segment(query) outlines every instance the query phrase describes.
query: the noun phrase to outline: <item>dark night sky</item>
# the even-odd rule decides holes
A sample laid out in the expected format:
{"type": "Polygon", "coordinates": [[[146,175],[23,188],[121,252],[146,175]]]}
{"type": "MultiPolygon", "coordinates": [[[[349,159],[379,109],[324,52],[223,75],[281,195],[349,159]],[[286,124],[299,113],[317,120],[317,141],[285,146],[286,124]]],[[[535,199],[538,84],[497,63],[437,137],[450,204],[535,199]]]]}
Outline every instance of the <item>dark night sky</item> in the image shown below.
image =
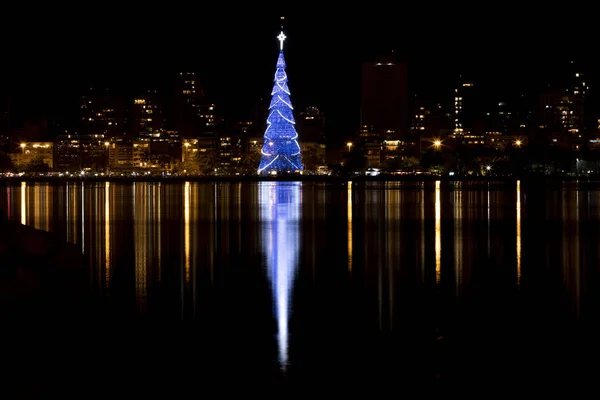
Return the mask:
{"type": "Polygon", "coordinates": [[[7,41],[2,62],[7,67],[0,91],[13,93],[16,107],[30,114],[42,114],[58,120],[68,119],[76,103],[78,91],[90,83],[104,84],[126,93],[162,86],[168,76],[184,68],[195,70],[204,78],[208,94],[214,97],[230,116],[246,117],[258,97],[269,97],[278,49],[279,15],[285,15],[286,55],[292,98],[297,110],[308,104],[318,105],[325,111],[331,127],[339,136],[355,127],[358,119],[360,62],[378,53],[394,50],[399,57],[409,62],[411,84],[415,93],[438,100],[450,100],[453,81],[459,73],[465,73],[479,83],[493,101],[503,100],[525,87],[535,89],[535,85],[548,81],[572,58],[585,63],[590,73],[599,67],[594,59],[598,44],[589,47],[592,27],[585,19],[586,10],[534,11],[503,3],[485,3],[478,9],[466,9],[450,4],[443,9],[433,3],[421,9],[399,5],[397,10],[372,11],[347,5],[339,12],[327,11],[306,3],[297,8],[262,11],[258,9],[240,10],[231,5],[235,13],[224,9],[161,5],[155,10],[147,2],[135,9],[122,6],[109,8],[105,4],[86,3],[87,9],[53,8],[32,14],[26,10],[6,9],[2,26],[7,41]]]}

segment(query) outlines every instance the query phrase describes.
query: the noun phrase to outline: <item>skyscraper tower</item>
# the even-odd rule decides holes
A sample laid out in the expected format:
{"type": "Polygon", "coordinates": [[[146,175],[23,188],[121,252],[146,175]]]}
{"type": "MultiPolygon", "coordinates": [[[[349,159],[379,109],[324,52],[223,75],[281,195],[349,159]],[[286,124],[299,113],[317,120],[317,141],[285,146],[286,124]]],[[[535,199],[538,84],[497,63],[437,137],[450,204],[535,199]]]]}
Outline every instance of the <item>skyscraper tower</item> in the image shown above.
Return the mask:
{"type": "Polygon", "coordinates": [[[461,136],[470,132],[473,127],[473,114],[474,102],[472,98],[473,96],[473,83],[464,79],[462,75],[461,75],[458,87],[455,88],[454,105],[454,135],[461,136]],[[464,109],[465,102],[468,104],[467,110],[464,109]]]}
{"type": "Polygon", "coordinates": [[[569,74],[557,84],[550,85],[548,91],[540,96],[538,107],[538,116],[540,125],[556,131],[561,131],[570,133],[580,135],[584,129],[584,111],[586,92],[589,88],[586,84],[583,73],[575,63],[571,60],[569,74]]]}
{"type": "Polygon", "coordinates": [[[408,71],[406,62],[398,62],[394,53],[390,55],[378,57],[375,62],[366,62],[362,64],[361,113],[361,130],[373,136],[399,138],[409,132],[410,122],[408,100],[408,71]]]}
{"type": "Polygon", "coordinates": [[[567,89],[573,96],[581,98],[583,100],[585,100],[586,90],[590,88],[585,83],[584,73],[580,71],[580,68],[577,64],[576,66],[574,61],[571,61],[571,81],[569,87],[567,89]]]}
{"type": "Polygon", "coordinates": [[[280,50],[277,62],[271,101],[269,108],[269,115],[267,119],[267,127],[264,134],[264,143],[261,153],[261,159],[258,170],[258,174],[292,173],[302,171],[303,167],[293,113],[293,109],[290,98],[290,92],[287,83],[286,67],[283,50],[283,43],[286,37],[282,31],[278,37],[280,44],[280,50]]]}

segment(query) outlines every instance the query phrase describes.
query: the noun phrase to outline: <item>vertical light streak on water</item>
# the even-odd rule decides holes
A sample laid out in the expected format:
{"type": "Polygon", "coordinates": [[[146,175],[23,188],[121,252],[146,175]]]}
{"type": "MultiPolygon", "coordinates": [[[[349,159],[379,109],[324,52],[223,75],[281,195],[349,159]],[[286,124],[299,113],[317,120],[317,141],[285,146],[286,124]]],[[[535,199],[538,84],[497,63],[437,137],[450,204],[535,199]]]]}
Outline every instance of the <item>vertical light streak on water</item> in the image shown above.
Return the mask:
{"type": "Polygon", "coordinates": [[[66,231],[67,241],[72,243],[73,242],[72,238],[71,225],[70,216],[71,218],[71,213],[70,206],[71,208],[70,191],[70,187],[69,182],[66,182],[65,187],[65,194],[66,224],[66,231]]]}
{"type": "Polygon", "coordinates": [[[420,215],[421,229],[420,252],[420,259],[421,257],[420,265],[421,263],[420,269],[421,275],[420,277],[422,281],[425,279],[425,190],[423,186],[420,193],[420,215]]]}
{"type": "Polygon", "coordinates": [[[138,311],[143,312],[147,311],[148,289],[148,264],[149,260],[148,235],[148,227],[149,221],[147,215],[148,203],[147,182],[141,182],[137,184],[134,182],[132,186],[133,196],[133,212],[134,240],[135,254],[134,258],[135,266],[135,284],[136,304],[138,311]],[[139,196],[137,192],[138,188],[140,191],[139,196]]]}
{"type": "Polygon", "coordinates": [[[32,227],[39,230],[43,229],[42,227],[41,220],[40,211],[41,213],[40,204],[40,183],[33,183],[33,206],[31,212],[31,223],[32,227]]]}
{"type": "Polygon", "coordinates": [[[267,261],[267,273],[271,282],[274,304],[273,308],[277,325],[278,358],[281,369],[286,370],[288,364],[289,342],[289,333],[288,328],[291,311],[291,299],[293,288],[293,283],[296,273],[299,255],[299,233],[300,205],[301,199],[299,182],[260,182],[259,191],[259,199],[261,206],[261,219],[264,223],[262,239],[267,261]]]}
{"type": "Polygon", "coordinates": [[[214,195],[213,206],[213,214],[212,225],[213,229],[212,240],[212,251],[210,251],[210,279],[211,285],[214,284],[214,276],[215,258],[218,253],[219,231],[218,232],[219,226],[219,198],[218,194],[219,190],[219,186],[216,181],[213,186],[214,195]]]}
{"type": "Polygon", "coordinates": [[[54,189],[55,188],[48,183],[44,183],[44,189],[42,195],[44,206],[44,215],[43,229],[47,231],[51,231],[50,215],[51,217],[51,199],[54,189]]]}
{"type": "Polygon", "coordinates": [[[517,273],[517,284],[520,285],[521,275],[521,244],[522,246],[521,237],[521,197],[520,180],[517,180],[516,187],[516,251],[517,273]]]}
{"type": "Polygon", "coordinates": [[[461,294],[461,290],[463,275],[463,235],[462,222],[463,224],[462,215],[462,195],[463,193],[462,188],[454,191],[454,256],[455,284],[457,296],[461,294]]]}
{"type": "Polygon", "coordinates": [[[352,223],[353,225],[352,218],[352,181],[348,181],[347,206],[347,210],[348,232],[348,271],[352,273],[353,261],[353,240],[352,223]]]}
{"type": "Polygon", "coordinates": [[[162,187],[161,182],[158,183],[157,192],[155,198],[157,202],[155,209],[157,225],[157,281],[160,283],[162,279],[162,224],[161,218],[162,212],[162,187]]]}
{"type": "Polygon", "coordinates": [[[80,197],[81,207],[81,244],[80,242],[82,254],[85,252],[85,196],[84,198],[85,192],[85,185],[83,181],[81,183],[80,197]]]}
{"type": "Polygon", "coordinates": [[[190,181],[184,183],[184,260],[185,282],[186,286],[189,282],[190,278],[190,181]]]}
{"type": "Polygon", "coordinates": [[[435,184],[435,263],[436,279],[436,283],[440,283],[441,277],[441,212],[440,187],[440,181],[436,181],[435,184]]]}
{"type": "Polygon", "coordinates": [[[111,272],[111,238],[110,209],[111,205],[110,192],[110,182],[107,181],[105,184],[105,208],[104,212],[105,226],[105,287],[107,290],[110,286],[111,272]]]}
{"type": "Polygon", "coordinates": [[[490,231],[491,225],[491,210],[490,191],[489,184],[488,182],[487,199],[487,254],[489,258],[491,251],[491,229],[490,231]]]}
{"type": "Polygon", "coordinates": [[[26,194],[27,188],[27,183],[23,181],[22,183],[21,181],[21,224],[26,225],[27,223],[27,192],[26,194]]]}
{"type": "MultiPolygon", "coordinates": [[[[241,182],[236,185],[236,189],[237,213],[236,220],[239,224],[240,223],[242,219],[242,201],[243,203],[242,194],[242,184],[241,182]]],[[[242,252],[242,229],[238,229],[237,231],[238,235],[238,248],[237,250],[240,255],[242,252]]]]}
{"type": "Polygon", "coordinates": [[[12,186],[8,185],[6,190],[7,190],[6,194],[7,193],[6,197],[7,201],[6,210],[8,219],[12,219],[12,209],[11,211],[12,205],[12,198],[11,187],[12,186]]]}
{"type": "Polygon", "coordinates": [[[581,207],[580,202],[581,198],[580,194],[580,190],[579,186],[576,191],[575,230],[573,238],[574,242],[573,249],[573,256],[574,256],[572,264],[575,270],[575,299],[576,315],[579,316],[581,311],[581,272],[585,265],[585,256],[582,264],[581,255],[580,230],[580,211],[581,207]]]}

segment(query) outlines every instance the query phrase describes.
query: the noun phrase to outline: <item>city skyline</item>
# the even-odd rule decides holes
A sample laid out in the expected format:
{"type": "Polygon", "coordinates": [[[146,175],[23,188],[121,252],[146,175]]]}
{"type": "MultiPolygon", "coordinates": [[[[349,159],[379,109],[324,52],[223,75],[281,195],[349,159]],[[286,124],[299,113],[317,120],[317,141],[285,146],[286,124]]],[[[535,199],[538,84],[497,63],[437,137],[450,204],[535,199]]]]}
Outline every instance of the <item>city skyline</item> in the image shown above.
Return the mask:
{"type": "MultiPolygon", "coordinates": [[[[356,133],[359,117],[361,64],[375,56],[393,51],[399,60],[408,62],[411,93],[433,101],[452,102],[453,87],[461,73],[477,83],[490,102],[508,101],[525,91],[534,92],[541,90],[544,84],[562,80],[573,57],[589,73],[598,68],[591,52],[580,52],[589,39],[583,27],[578,31],[580,40],[567,45],[571,38],[555,35],[549,42],[539,30],[542,22],[528,21],[524,15],[521,30],[494,29],[494,24],[482,31],[482,21],[475,21],[471,33],[463,26],[454,28],[438,16],[417,30],[419,18],[409,23],[403,18],[366,13],[361,21],[355,12],[341,19],[322,13],[307,14],[273,11],[249,19],[239,15],[214,14],[212,23],[187,26],[142,40],[136,33],[136,24],[117,20],[110,31],[94,31],[99,21],[92,21],[88,28],[90,48],[68,39],[70,29],[75,29],[79,22],[72,22],[46,34],[34,43],[23,38],[8,45],[9,73],[5,74],[0,92],[13,98],[13,113],[26,117],[41,116],[67,124],[73,118],[82,90],[87,86],[107,87],[131,96],[148,89],[162,89],[172,76],[183,70],[196,70],[207,93],[229,117],[236,119],[246,119],[259,99],[268,100],[273,68],[270,62],[277,52],[276,33],[280,28],[279,15],[286,14],[284,28],[289,39],[286,53],[291,79],[289,83],[297,110],[315,105],[325,113],[329,131],[334,138],[356,133]],[[447,37],[447,32],[455,32],[455,38],[447,37]],[[138,38],[136,46],[131,47],[131,40],[138,38]],[[484,45],[477,42],[487,37],[484,45]]],[[[594,104],[594,76],[590,75],[588,103],[594,104]]],[[[36,25],[41,30],[47,22],[36,25]]]]}

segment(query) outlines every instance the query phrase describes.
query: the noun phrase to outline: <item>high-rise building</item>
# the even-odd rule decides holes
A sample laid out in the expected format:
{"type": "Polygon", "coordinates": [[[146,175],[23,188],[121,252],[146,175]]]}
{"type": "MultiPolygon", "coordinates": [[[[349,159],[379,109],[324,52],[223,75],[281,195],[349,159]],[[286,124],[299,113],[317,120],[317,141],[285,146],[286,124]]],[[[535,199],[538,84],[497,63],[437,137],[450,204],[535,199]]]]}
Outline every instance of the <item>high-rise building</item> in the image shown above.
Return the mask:
{"type": "Polygon", "coordinates": [[[459,82],[455,89],[454,100],[454,128],[453,133],[458,136],[467,134],[473,131],[476,111],[476,105],[474,93],[474,83],[461,76],[459,82]]]}
{"type": "Polygon", "coordinates": [[[138,137],[133,139],[132,158],[133,168],[147,168],[150,161],[150,137],[138,137]]]}
{"type": "Polygon", "coordinates": [[[81,171],[81,160],[80,147],[78,135],[58,135],[54,141],[54,168],[58,171],[81,171]]]}
{"type": "Polygon", "coordinates": [[[571,61],[570,82],[569,88],[567,89],[572,96],[582,98],[580,99],[585,100],[587,90],[589,90],[589,88],[584,77],[584,74],[576,64],[574,61],[571,61]]]}
{"type": "Polygon", "coordinates": [[[325,122],[324,114],[315,106],[310,106],[301,112],[297,121],[296,128],[301,139],[299,143],[302,150],[302,157],[305,169],[309,170],[313,170],[321,166],[326,165],[326,145],[325,122]]]}
{"type": "Polygon", "coordinates": [[[315,106],[310,106],[300,113],[297,121],[296,128],[302,141],[322,143],[326,143],[325,124],[325,118],[323,113],[315,106]]]}
{"type": "Polygon", "coordinates": [[[103,135],[110,137],[123,134],[126,130],[126,125],[127,121],[126,114],[126,107],[124,99],[121,97],[113,95],[107,90],[90,88],[80,99],[80,121],[78,129],[78,133],[84,135],[103,135]]]}
{"type": "Polygon", "coordinates": [[[566,132],[578,134],[583,127],[583,100],[580,96],[569,95],[568,93],[559,91],[550,91],[541,95],[538,104],[539,127],[543,129],[548,129],[555,132],[566,132]]]}
{"type": "Polygon", "coordinates": [[[199,85],[198,78],[194,72],[187,71],[185,72],[180,72],[175,78],[172,95],[172,100],[165,105],[165,111],[168,117],[168,125],[170,129],[178,131],[181,136],[190,138],[198,136],[200,132],[200,112],[199,107],[204,97],[203,91],[199,85]]]}
{"type": "Polygon", "coordinates": [[[568,80],[564,83],[556,85],[550,85],[549,89],[539,97],[538,108],[537,112],[539,127],[545,129],[556,132],[566,132],[577,135],[581,134],[585,127],[584,114],[586,93],[589,89],[583,73],[579,69],[575,63],[571,60],[568,80]]]}
{"type": "Polygon", "coordinates": [[[198,104],[198,115],[200,119],[200,136],[209,137],[216,137],[219,132],[221,125],[223,121],[222,117],[218,113],[216,104],[208,102],[209,103],[202,103],[198,104]]]}
{"type": "Polygon", "coordinates": [[[421,137],[433,138],[432,137],[443,139],[453,133],[455,126],[454,115],[454,110],[451,112],[443,107],[441,103],[433,103],[429,104],[421,103],[417,103],[413,112],[411,130],[413,134],[417,134],[421,137]]]}
{"type": "Polygon", "coordinates": [[[135,98],[133,102],[132,114],[133,128],[132,133],[137,136],[152,136],[161,132],[164,128],[164,117],[162,103],[161,99],[157,91],[149,91],[135,98]]]}
{"type": "Polygon", "coordinates": [[[109,147],[109,167],[111,171],[128,171],[133,169],[133,138],[126,136],[122,136],[120,137],[114,137],[110,139],[108,147],[109,147]]]}
{"type": "Polygon", "coordinates": [[[393,56],[379,58],[373,62],[363,63],[362,72],[361,117],[361,129],[383,136],[401,137],[409,132],[410,123],[408,97],[408,79],[407,64],[403,62],[397,62],[393,56]]]}
{"type": "Polygon", "coordinates": [[[428,112],[425,106],[417,106],[415,109],[411,124],[411,131],[415,133],[419,133],[425,130],[425,120],[427,112],[428,112]]]}
{"type": "Polygon", "coordinates": [[[69,134],[56,136],[54,142],[54,168],[59,171],[70,171],[74,172],[79,171],[104,171],[108,165],[108,142],[104,135],[74,135],[69,134]]]}
{"type": "Polygon", "coordinates": [[[502,135],[509,135],[515,133],[514,116],[512,111],[506,102],[498,102],[495,107],[493,107],[491,111],[486,114],[487,118],[486,125],[486,133],[491,133],[491,132],[502,135]]]}

